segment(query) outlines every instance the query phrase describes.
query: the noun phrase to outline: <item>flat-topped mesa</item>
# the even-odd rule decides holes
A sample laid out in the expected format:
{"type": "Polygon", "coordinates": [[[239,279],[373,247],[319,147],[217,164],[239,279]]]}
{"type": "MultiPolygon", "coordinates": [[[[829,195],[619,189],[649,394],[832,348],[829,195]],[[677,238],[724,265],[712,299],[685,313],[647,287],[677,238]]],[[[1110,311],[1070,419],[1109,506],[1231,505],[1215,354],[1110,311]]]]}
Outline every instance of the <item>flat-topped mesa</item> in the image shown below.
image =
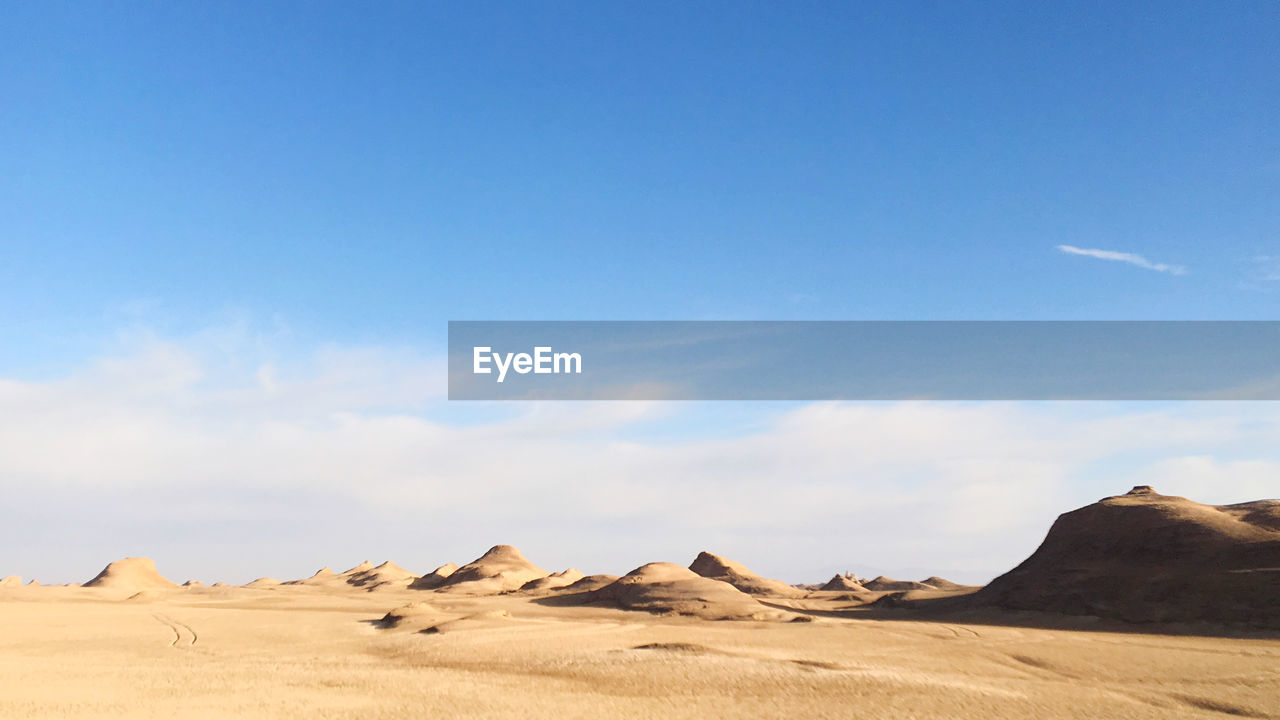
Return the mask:
{"type": "Polygon", "coordinates": [[[1219,506],[1201,504],[1181,497],[1160,495],[1147,485],[1064,514],[1056,520],[1039,548],[1024,562],[974,595],[973,602],[1005,608],[1100,616],[1134,622],[1185,622],[1239,623],[1280,629],[1280,550],[1280,501],[1266,500],[1219,506]]]}
{"type": "Polygon", "coordinates": [[[529,581],[548,576],[548,572],[528,561],[518,549],[509,545],[498,545],[489,549],[485,554],[450,574],[441,585],[439,589],[478,594],[492,594],[517,589],[529,581]]]}
{"type": "Polygon", "coordinates": [[[142,557],[130,557],[110,563],[92,579],[84,584],[85,587],[126,590],[132,591],[169,589],[179,587],[175,583],[162,576],[151,559],[142,557]]]}
{"type": "Polygon", "coordinates": [[[763,577],[753,572],[741,564],[703,550],[689,566],[690,570],[700,576],[725,582],[746,593],[752,595],[793,598],[803,596],[806,592],[780,581],[763,577]]]}

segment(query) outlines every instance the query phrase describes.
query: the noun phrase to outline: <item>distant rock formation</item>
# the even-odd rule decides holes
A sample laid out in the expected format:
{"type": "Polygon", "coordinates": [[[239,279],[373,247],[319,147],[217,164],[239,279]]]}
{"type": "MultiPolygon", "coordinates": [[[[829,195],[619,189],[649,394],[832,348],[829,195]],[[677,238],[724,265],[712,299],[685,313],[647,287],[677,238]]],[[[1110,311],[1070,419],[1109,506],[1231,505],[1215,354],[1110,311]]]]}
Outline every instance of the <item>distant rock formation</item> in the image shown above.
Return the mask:
{"type": "Polygon", "coordinates": [[[262,577],[254,580],[242,586],[242,587],[253,588],[271,588],[280,586],[284,584],[281,580],[270,577],[262,577]]]}
{"type": "Polygon", "coordinates": [[[803,596],[804,591],[782,582],[757,575],[741,564],[713,554],[703,550],[688,568],[693,572],[700,576],[725,582],[745,593],[752,595],[791,598],[803,596]]]}
{"type": "Polygon", "coordinates": [[[528,561],[518,549],[509,545],[497,545],[475,560],[451,573],[439,588],[476,594],[490,594],[517,589],[529,581],[548,576],[548,572],[528,561]]]}
{"type": "Polygon", "coordinates": [[[347,585],[363,588],[367,590],[378,590],[409,587],[419,576],[401,567],[390,561],[386,561],[375,567],[343,575],[342,579],[347,585]]]}
{"type": "Polygon", "coordinates": [[[792,614],[770,608],[726,582],[703,577],[686,568],[670,563],[655,562],[642,566],[606,586],[582,595],[584,602],[610,605],[624,609],[695,616],[703,619],[720,620],[777,620],[793,618],[792,614]]]}
{"type": "Polygon", "coordinates": [[[850,573],[844,574],[837,574],[825,584],[821,585],[818,589],[824,591],[854,591],[863,590],[864,588],[857,576],[850,573]]]}
{"type": "Polygon", "coordinates": [[[872,580],[863,583],[862,587],[868,590],[879,592],[888,592],[927,589],[934,589],[932,586],[922,582],[898,580],[884,576],[880,576],[872,580]]]}
{"type": "MultiPolygon", "coordinates": [[[[304,579],[288,581],[281,584],[288,585],[323,586],[332,584],[337,580],[338,576],[330,567],[326,566],[316,571],[314,574],[304,579]]],[[[352,573],[356,570],[353,568],[352,573]]]]}
{"type": "Polygon", "coordinates": [[[593,591],[606,586],[618,580],[619,576],[607,574],[594,574],[582,578],[571,584],[558,589],[558,591],[567,594],[583,593],[593,591]]]}
{"type": "Polygon", "coordinates": [[[1003,608],[1096,616],[1138,623],[1203,621],[1280,628],[1280,500],[1264,500],[1224,506],[1205,505],[1179,497],[1160,495],[1148,486],[1138,486],[1125,495],[1111,497],[1060,516],[1039,548],[1025,561],[974,595],[973,603],[1003,608]]]}
{"type": "Polygon", "coordinates": [[[83,585],[89,587],[125,590],[136,592],[144,590],[160,590],[178,587],[175,583],[162,576],[158,571],[152,559],[140,557],[130,557],[110,563],[92,579],[83,585]]]}
{"type": "Polygon", "coordinates": [[[453,563],[447,563],[437,568],[431,572],[418,578],[410,583],[409,587],[412,589],[423,590],[432,590],[441,587],[450,576],[458,570],[458,566],[453,563]]]}
{"type": "Polygon", "coordinates": [[[537,593],[546,592],[570,586],[585,577],[583,573],[575,568],[569,568],[563,571],[551,574],[545,577],[532,580],[521,586],[519,590],[524,593],[537,593]]]}

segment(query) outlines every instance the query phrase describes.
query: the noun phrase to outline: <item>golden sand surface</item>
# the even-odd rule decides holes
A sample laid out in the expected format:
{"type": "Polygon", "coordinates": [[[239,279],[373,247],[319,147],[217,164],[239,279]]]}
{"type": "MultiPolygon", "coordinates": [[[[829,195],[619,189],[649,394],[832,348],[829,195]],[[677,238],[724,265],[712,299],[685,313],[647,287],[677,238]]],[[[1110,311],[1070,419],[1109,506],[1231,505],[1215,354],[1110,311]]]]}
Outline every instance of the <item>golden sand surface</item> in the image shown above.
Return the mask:
{"type": "MultiPolygon", "coordinates": [[[[812,610],[808,622],[709,620],[598,607],[566,605],[517,594],[481,597],[397,588],[377,593],[318,586],[156,588],[137,592],[99,587],[0,587],[0,718],[760,718],[1061,718],[1280,717],[1280,639],[1124,632],[862,617],[855,613],[812,610]]],[[[821,601],[795,601],[790,606],[806,613],[821,601]]]]}

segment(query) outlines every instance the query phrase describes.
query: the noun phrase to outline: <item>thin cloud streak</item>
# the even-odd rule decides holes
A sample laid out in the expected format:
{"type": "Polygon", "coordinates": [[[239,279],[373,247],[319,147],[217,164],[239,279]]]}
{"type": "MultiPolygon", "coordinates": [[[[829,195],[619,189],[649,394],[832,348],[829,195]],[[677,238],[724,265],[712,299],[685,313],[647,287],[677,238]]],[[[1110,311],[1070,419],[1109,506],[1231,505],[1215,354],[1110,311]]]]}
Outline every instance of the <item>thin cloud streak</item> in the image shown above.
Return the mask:
{"type": "Polygon", "coordinates": [[[1182,266],[1153,262],[1141,255],[1130,253],[1099,249],[1081,248],[1069,245],[1057,245],[1057,249],[1064,253],[1104,260],[1122,262],[1146,269],[1176,275],[1185,275],[1188,271],[1182,266]]]}

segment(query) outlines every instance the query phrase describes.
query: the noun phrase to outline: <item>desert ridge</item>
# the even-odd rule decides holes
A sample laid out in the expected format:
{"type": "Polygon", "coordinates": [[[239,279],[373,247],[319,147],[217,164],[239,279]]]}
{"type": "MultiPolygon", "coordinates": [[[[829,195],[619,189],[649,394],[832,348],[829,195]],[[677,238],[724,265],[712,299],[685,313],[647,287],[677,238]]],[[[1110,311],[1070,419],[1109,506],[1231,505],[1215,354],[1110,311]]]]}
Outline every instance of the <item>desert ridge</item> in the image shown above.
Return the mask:
{"type": "Polygon", "coordinates": [[[159,573],[153,560],[142,557],[130,557],[110,563],[97,575],[84,584],[84,587],[95,588],[121,589],[133,592],[148,590],[163,590],[175,588],[177,584],[164,577],[159,573]]]}
{"type": "MultiPolygon", "coordinates": [[[[686,566],[665,562],[651,562],[620,575],[587,575],[574,567],[553,573],[533,563],[513,545],[496,545],[462,567],[449,562],[421,575],[388,560],[376,565],[370,560],[338,573],[325,566],[307,578],[284,581],[266,576],[241,586],[244,590],[274,592],[373,593],[428,596],[441,594],[469,598],[508,596],[560,607],[603,607],[714,620],[788,621],[818,617],[821,613],[891,610],[905,614],[987,610],[996,613],[1025,611],[1109,619],[1130,623],[1221,623],[1280,629],[1280,501],[1264,500],[1225,506],[1204,505],[1184,498],[1162,495],[1144,486],[1059,516],[1040,547],[1027,560],[984,587],[961,585],[936,576],[917,581],[879,577],[866,581],[850,573],[837,574],[823,585],[792,585],[756,574],[741,563],[703,550],[686,566]]],[[[112,562],[84,584],[85,591],[105,591],[141,599],[169,593],[225,593],[229,586],[189,581],[180,586],[160,573],[152,559],[133,556],[112,562]]],[[[40,585],[10,575],[0,585],[6,593],[40,585]]]]}
{"type": "Polygon", "coordinates": [[[475,594],[492,594],[515,590],[532,581],[547,577],[551,573],[531,563],[516,547],[509,545],[496,545],[475,560],[460,567],[446,577],[437,591],[457,592],[475,594]]]}
{"type": "Polygon", "coordinates": [[[825,591],[857,591],[865,589],[859,578],[851,574],[836,574],[826,583],[816,588],[825,591]]]}
{"type": "Polygon", "coordinates": [[[458,566],[451,562],[442,565],[411,582],[409,588],[417,590],[429,590],[441,587],[449,577],[458,570],[458,566]]]}
{"type": "Polygon", "coordinates": [[[243,586],[192,581],[177,585],[146,557],[114,560],[81,587],[43,586],[9,577],[0,589],[0,718],[127,717],[656,717],[690,720],[712,717],[977,717],[993,719],[1103,717],[1139,718],[1277,717],[1280,628],[1275,607],[1279,503],[1272,500],[1213,507],[1140,489],[1063,514],[1029,559],[983,588],[958,585],[938,576],[908,580],[837,573],[827,584],[795,586],[758,574],[744,563],[704,550],[686,564],[651,561],[617,576],[571,568],[550,573],[511,545],[495,545],[463,565],[445,563],[428,572],[389,561],[367,561],[338,572],[329,566],[297,579],[260,578],[243,586]]]}
{"type": "Polygon", "coordinates": [[[575,568],[569,568],[563,571],[552,573],[543,577],[534,579],[527,582],[518,589],[522,593],[530,593],[535,594],[549,592],[572,585],[586,577],[581,571],[575,568]]]}
{"type": "Polygon", "coordinates": [[[579,595],[582,605],[603,604],[623,609],[691,616],[706,620],[789,620],[798,617],[791,613],[770,608],[728,582],[704,577],[685,567],[670,563],[656,562],[647,564],[635,569],[608,585],[579,595]]]}
{"type": "MultiPolygon", "coordinates": [[[[552,573],[529,561],[520,550],[510,545],[496,545],[462,567],[448,562],[420,576],[388,560],[378,565],[368,560],[339,573],[326,566],[307,577],[288,581],[264,576],[238,587],[247,591],[278,593],[396,593],[427,596],[439,594],[470,598],[508,596],[524,598],[531,602],[550,601],[559,607],[608,608],[718,620],[792,621],[808,618],[789,609],[766,605],[760,601],[788,601],[804,599],[847,601],[850,595],[813,592],[756,574],[740,563],[703,550],[688,567],[666,562],[651,562],[620,576],[605,574],[586,575],[575,567],[552,573]]],[[[233,588],[222,582],[210,584],[191,579],[180,585],[162,575],[151,559],[134,557],[111,562],[84,587],[111,592],[133,600],[155,599],[165,593],[225,593],[233,588]]],[[[428,601],[413,601],[402,606],[407,616],[441,618],[440,612],[426,612],[428,601]]],[[[387,627],[398,627],[407,623],[388,620],[387,627]]]]}
{"type": "Polygon", "coordinates": [[[758,595],[774,597],[802,597],[806,592],[780,581],[762,577],[739,563],[703,550],[688,567],[690,571],[705,578],[726,582],[742,592],[752,595],[758,595]]]}

